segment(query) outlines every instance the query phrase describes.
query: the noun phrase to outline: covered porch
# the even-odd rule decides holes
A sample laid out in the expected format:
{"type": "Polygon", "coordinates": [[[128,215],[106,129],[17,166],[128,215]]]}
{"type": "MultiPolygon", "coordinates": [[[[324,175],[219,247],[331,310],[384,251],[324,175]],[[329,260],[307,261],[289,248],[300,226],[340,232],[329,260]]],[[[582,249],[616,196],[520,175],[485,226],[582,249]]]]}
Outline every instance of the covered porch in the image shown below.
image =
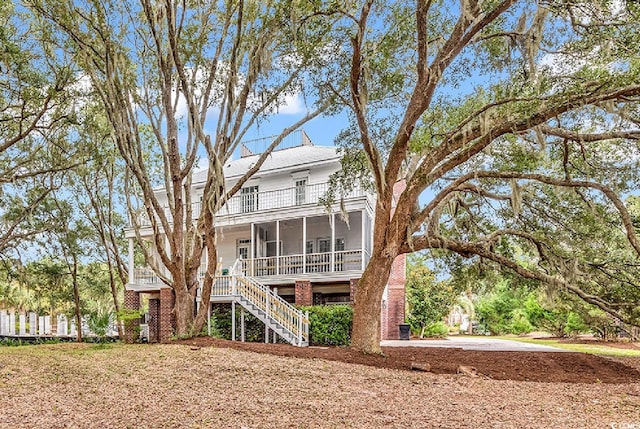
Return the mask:
{"type": "Polygon", "coordinates": [[[224,267],[239,258],[242,275],[259,278],[268,284],[289,283],[298,278],[322,279],[326,281],[359,277],[368,262],[371,252],[371,216],[366,210],[349,212],[347,220],[336,214],[272,220],[235,226],[226,226],[219,229],[220,240],[218,250],[224,267]]]}

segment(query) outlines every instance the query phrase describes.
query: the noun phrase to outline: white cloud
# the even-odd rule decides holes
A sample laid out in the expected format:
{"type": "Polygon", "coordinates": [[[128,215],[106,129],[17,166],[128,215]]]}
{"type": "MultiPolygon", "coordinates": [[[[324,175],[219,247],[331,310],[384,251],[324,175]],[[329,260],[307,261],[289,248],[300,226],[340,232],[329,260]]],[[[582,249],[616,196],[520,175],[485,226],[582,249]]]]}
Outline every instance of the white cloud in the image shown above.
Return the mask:
{"type": "Polygon", "coordinates": [[[299,93],[294,94],[285,96],[283,101],[279,104],[278,109],[279,114],[291,115],[295,115],[300,114],[305,112],[306,110],[303,100],[299,93]]]}

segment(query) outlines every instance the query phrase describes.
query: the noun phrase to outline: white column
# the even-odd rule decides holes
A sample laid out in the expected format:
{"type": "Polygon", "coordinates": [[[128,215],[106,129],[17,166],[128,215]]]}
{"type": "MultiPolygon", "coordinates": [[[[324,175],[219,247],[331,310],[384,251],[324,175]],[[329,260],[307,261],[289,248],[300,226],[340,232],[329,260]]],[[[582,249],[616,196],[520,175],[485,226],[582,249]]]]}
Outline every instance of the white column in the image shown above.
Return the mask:
{"type": "Polygon", "coordinates": [[[276,275],[280,275],[280,245],[279,247],[280,239],[280,221],[276,219],[276,275]]]}
{"type": "MultiPolygon", "coordinates": [[[[273,343],[275,344],[277,341],[277,334],[275,330],[271,332],[273,332],[273,343]]],[[[277,287],[274,287],[273,289],[274,295],[276,295],[278,294],[278,290],[277,287]]]]}
{"type": "Polygon", "coordinates": [[[270,293],[267,292],[265,298],[266,298],[265,317],[265,327],[264,342],[267,343],[269,342],[269,328],[267,323],[269,322],[270,314],[270,293]]]}
{"type": "Polygon", "coordinates": [[[68,335],[67,319],[65,315],[59,315],[57,321],[58,326],[57,331],[58,336],[64,336],[68,335]]]}
{"type": "Polygon", "coordinates": [[[16,333],[16,320],[15,313],[11,312],[8,316],[8,321],[9,335],[15,335],[16,333]]]}
{"type": "Polygon", "coordinates": [[[38,331],[39,335],[45,335],[45,323],[44,316],[39,316],[38,327],[38,331]]]}
{"type": "Polygon", "coordinates": [[[44,326],[45,334],[50,335],[51,333],[51,316],[47,315],[48,316],[44,316],[44,326]]]}
{"type": "Polygon", "coordinates": [[[26,335],[26,318],[25,314],[20,314],[19,317],[19,335],[23,336],[26,335]]]}
{"type": "Polygon", "coordinates": [[[245,312],[243,307],[241,307],[241,342],[245,342],[245,312]]]}
{"type": "Polygon", "coordinates": [[[232,311],[231,315],[232,323],[232,341],[236,341],[236,308],[235,301],[232,301],[232,311]]]}
{"type": "Polygon", "coordinates": [[[303,235],[302,244],[302,253],[303,257],[302,266],[302,272],[306,274],[306,253],[307,231],[307,218],[306,216],[302,218],[303,222],[303,226],[302,237],[303,235]]]}
{"type": "Polygon", "coordinates": [[[133,284],[135,280],[134,273],[134,243],[133,238],[129,238],[128,241],[128,254],[129,284],[133,284]]]}
{"type": "Polygon", "coordinates": [[[76,336],[77,334],[77,330],[75,318],[72,318],[70,323],[70,327],[69,332],[70,336],[76,336]]]}
{"type": "Polygon", "coordinates": [[[252,277],[254,275],[255,255],[255,232],[254,223],[250,223],[251,233],[251,237],[250,258],[250,268],[249,272],[252,277]]]}
{"type": "Polygon", "coordinates": [[[335,213],[332,213],[331,216],[331,272],[335,272],[335,213]]]}
{"type": "Polygon", "coordinates": [[[365,226],[366,222],[365,222],[367,214],[366,215],[366,210],[363,209],[361,212],[361,270],[364,271],[365,269],[365,245],[366,241],[365,238],[366,230],[365,226]]]}
{"type": "Polygon", "coordinates": [[[37,324],[38,318],[36,313],[34,312],[30,312],[29,315],[29,334],[32,335],[36,335],[37,333],[37,324]]]}
{"type": "Polygon", "coordinates": [[[4,310],[0,310],[0,335],[7,335],[8,331],[8,327],[6,325],[7,321],[6,323],[5,314],[6,314],[4,310]]]}

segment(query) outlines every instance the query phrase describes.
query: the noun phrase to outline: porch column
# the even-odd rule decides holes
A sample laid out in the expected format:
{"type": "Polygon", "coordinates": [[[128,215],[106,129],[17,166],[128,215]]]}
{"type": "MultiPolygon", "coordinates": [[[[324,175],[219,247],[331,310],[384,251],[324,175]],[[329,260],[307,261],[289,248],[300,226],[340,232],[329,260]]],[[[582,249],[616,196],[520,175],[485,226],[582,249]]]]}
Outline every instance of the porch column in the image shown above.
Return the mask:
{"type": "Polygon", "coordinates": [[[280,240],[280,220],[276,220],[276,275],[280,275],[280,244],[279,246],[280,240]]]}
{"type": "MultiPolygon", "coordinates": [[[[381,335],[382,339],[399,339],[399,324],[405,322],[405,291],[406,255],[403,254],[396,257],[392,265],[391,270],[387,284],[387,295],[386,308],[382,308],[382,330],[381,335]]],[[[395,210],[395,205],[406,186],[406,182],[403,180],[396,183],[393,188],[394,198],[392,215],[395,210]]]]}
{"type": "Polygon", "coordinates": [[[245,342],[245,312],[243,307],[241,305],[241,342],[245,342]]]}
{"type": "Polygon", "coordinates": [[[232,309],[231,316],[232,325],[231,340],[234,341],[236,340],[236,304],[234,299],[231,304],[232,309]]]}
{"type": "Polygon", "coordinates": [[[129,284],[133,284],[135,280],[134,273],[134,243],[133,238],[129,238],[128,241],[128,268],[129,284]]]}
{"type": "Polygon", "coordinates": [[[331,216],[331,272],[335,272],[335,213],[332,213],[331,216]]]}
{"type": "Polygon", "coordinates": [[[254,274],[254,270],[255,248],[255,232],[254,223],[251,223],[250,227],[251,229],[251,236],[250,257],[250,270],[248,270],[251,276],[255,275],[254,274]]]}
{"type": "Polygon", "coordinates": [[[306,274],[306,252],[307,232],[307,216],[303,217],[303,226],[302,237],[303,235],[302,244],[302,253],[303,257],[302,266],[302,272],[306,274]]]}
{"type": "Polygon", "coordinates": [[[361,270],[364,271],[365,269],[365,250],[366,243],[365,238],[366,230],[365,225],[365,221],[367,214],[366,215],[366,210],[363,209],[361,212],[361,270]]]}
{"type": "Polygon", "coordinates": [[[313,304],[313,296],[311,282],[308,280],[296,280],[295,285],[295,306],[309,306],[313,304]]]}

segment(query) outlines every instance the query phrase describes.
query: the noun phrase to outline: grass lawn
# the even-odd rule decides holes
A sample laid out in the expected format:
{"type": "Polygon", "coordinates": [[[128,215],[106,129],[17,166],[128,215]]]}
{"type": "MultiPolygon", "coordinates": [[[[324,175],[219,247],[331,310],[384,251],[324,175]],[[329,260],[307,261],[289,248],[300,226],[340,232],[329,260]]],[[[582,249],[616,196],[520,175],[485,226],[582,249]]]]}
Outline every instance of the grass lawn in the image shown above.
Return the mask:
{"type": "Polygon", "coordinates": [[[599,342],[592,344],[590,344],[563,342],[556,339],[541,339],[525,337],[503,336],[496,336],[495,338],[528,343],[551,346],[572,351],[606,356],[621,357],[640,357],[640,348],[620,348],[608,345],[603,342],[599,342]]]}

